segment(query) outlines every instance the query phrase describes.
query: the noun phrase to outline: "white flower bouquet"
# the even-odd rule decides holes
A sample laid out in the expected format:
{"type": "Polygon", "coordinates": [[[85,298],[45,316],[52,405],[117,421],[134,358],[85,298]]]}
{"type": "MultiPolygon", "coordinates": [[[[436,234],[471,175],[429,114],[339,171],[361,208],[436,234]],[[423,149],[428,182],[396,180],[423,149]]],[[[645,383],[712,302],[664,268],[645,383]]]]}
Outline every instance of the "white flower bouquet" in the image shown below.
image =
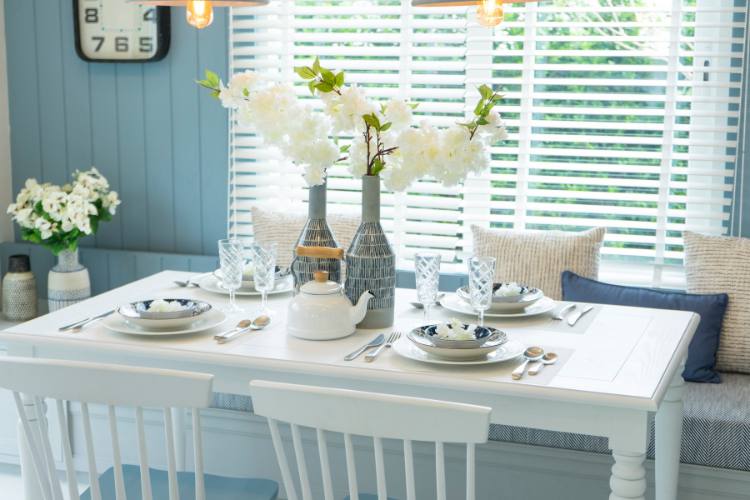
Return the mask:
{"type": "Polygon", "coordinates": [[[87,171],[76,171],[73,175],[73,182],[62,187],[48,183],[40,184],[34,179],[28,179],[18,195],[15,202],[9,205],[7,212],[20,227],[23,239],[47,247],[56,255],[65,250],[74,251],[82,237],[96,233],[100,222],[111,220],[120,202],[117,192],[111,191],[107,179],[93,167],[87,171]]]}
{"type": "Polygon", "coordinates": [[[306,181],[310,186],[324,182],[327,167],[341,161],[347,161],[353,177],[382,176],[388,189],[405,191],[414,180],[427,177],[435,179],[448,186],[457,185],[471,173],[481,173],[490,165],[490,146],[508,137],[501,116],[494,108],[502,98],[485,84],[478,88],[480,96],[470,121],[459,123],[447,128],[437,128],[426,122],[414,124],[413,111],[417,106],[395,98],[383,103],[371,101],[361,87],[345,84],[345,74],[324,68],[317,57],[312,65],[295,68],[296,73],[307,82],[311,93],[320,97],[325,105],[322,113],[314,110],[295,95],[293,87],[286,84],[266,84],[258,74],[249,71],[235,75],[226,86],[215,73],[206,70],[206,78],[197,82],[206,88],[228,108],[236,110],[238,123],[253,127],[266,144],[278,147],[290,160],[303,168],[306,181]],[[348,144],[338,147],[343,136],[354,137],[348,144]]]}

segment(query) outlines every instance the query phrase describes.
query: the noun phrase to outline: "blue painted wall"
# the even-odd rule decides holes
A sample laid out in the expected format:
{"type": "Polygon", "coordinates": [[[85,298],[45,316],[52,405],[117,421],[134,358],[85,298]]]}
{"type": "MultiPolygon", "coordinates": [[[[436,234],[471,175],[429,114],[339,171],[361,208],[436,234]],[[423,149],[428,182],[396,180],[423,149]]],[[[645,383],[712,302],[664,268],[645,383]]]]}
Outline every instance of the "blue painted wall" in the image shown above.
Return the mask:
{"type": "Polygon", "coordinates": [[[5,0],[8,62],[13,186],[16,192],[28,177],[63,184],[73,171],[94,165],[105,175],[124,201],[120,211],[112,222],[102,226],[97,236],[83,239],[82,246],[108,249],[201,255],[216,254],[216,241],[226,234],[228,124],[226,112],[193,82],[207,67],[225,73],[228,65],[227,9],[217,9],[214,24],[201,32],[185,24],[184,9],[172,8],[172,41],[169,53],[161,62],[138,64],[87,63],[78,58],[75,49],[72,0],[5,0]]]}

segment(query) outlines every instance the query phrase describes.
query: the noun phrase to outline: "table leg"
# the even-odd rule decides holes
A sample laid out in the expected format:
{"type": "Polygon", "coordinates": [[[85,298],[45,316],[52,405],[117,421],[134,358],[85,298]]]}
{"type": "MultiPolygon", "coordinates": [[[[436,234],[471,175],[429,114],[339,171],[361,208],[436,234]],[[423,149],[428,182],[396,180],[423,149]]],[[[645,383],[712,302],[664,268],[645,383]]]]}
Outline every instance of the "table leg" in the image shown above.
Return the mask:
{"type": "Polygon", "coordinates": [[[645,494],[647,485],[645,467],[644,469],[645,453],[636,453],[613,450],[613,457],[615,462],[612,468],[612,474],[610,480],[610,484],[611,492],[609,500],[645,500],[645,494]]]}
{"type": "Polygon", "coordinates": [[[655,500],[677,500],[683,418],[683,397],[685,386],[682,375],[684,360],[674,377],[656,414],[655,421],[655,500]]]}

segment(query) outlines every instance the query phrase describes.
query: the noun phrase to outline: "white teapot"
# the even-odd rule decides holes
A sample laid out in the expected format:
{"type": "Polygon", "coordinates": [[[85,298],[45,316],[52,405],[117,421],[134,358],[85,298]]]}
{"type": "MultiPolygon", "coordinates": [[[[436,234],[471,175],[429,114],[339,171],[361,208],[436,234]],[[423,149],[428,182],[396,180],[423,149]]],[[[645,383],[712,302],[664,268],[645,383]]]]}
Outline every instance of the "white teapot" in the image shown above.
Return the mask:
{"type": "Polygon", "coordinates": [[[343,292],[343,286],[338,283],[328,280],[328,273],[324,271],[316,271],[314,275],[314,280],[302,285],[299,293],[289,302],[287,320],[287,330],[290,335],[303,339],[314,340],[331,340],[345,337],[354,333],[357,324],[363,320],[367,311],[369,301],[373,296],[369,291],[365,291],[354,306],[343,292]]]}

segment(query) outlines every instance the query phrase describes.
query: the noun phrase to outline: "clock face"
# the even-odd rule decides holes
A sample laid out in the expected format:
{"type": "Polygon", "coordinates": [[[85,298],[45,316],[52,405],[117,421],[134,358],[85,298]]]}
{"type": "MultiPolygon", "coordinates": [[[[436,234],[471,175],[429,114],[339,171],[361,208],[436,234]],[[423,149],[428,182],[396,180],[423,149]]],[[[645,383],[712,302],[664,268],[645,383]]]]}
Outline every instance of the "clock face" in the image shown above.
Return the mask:
{"type": "Polygon", "coordinates": [[[125,61],[142,62],[162,59],[167,51],[169,43],[169,8],[129,3],[125,0],[74,0],[76,28],[76,46],[78,53],[83,59],[91,61],[125,61]]]}

